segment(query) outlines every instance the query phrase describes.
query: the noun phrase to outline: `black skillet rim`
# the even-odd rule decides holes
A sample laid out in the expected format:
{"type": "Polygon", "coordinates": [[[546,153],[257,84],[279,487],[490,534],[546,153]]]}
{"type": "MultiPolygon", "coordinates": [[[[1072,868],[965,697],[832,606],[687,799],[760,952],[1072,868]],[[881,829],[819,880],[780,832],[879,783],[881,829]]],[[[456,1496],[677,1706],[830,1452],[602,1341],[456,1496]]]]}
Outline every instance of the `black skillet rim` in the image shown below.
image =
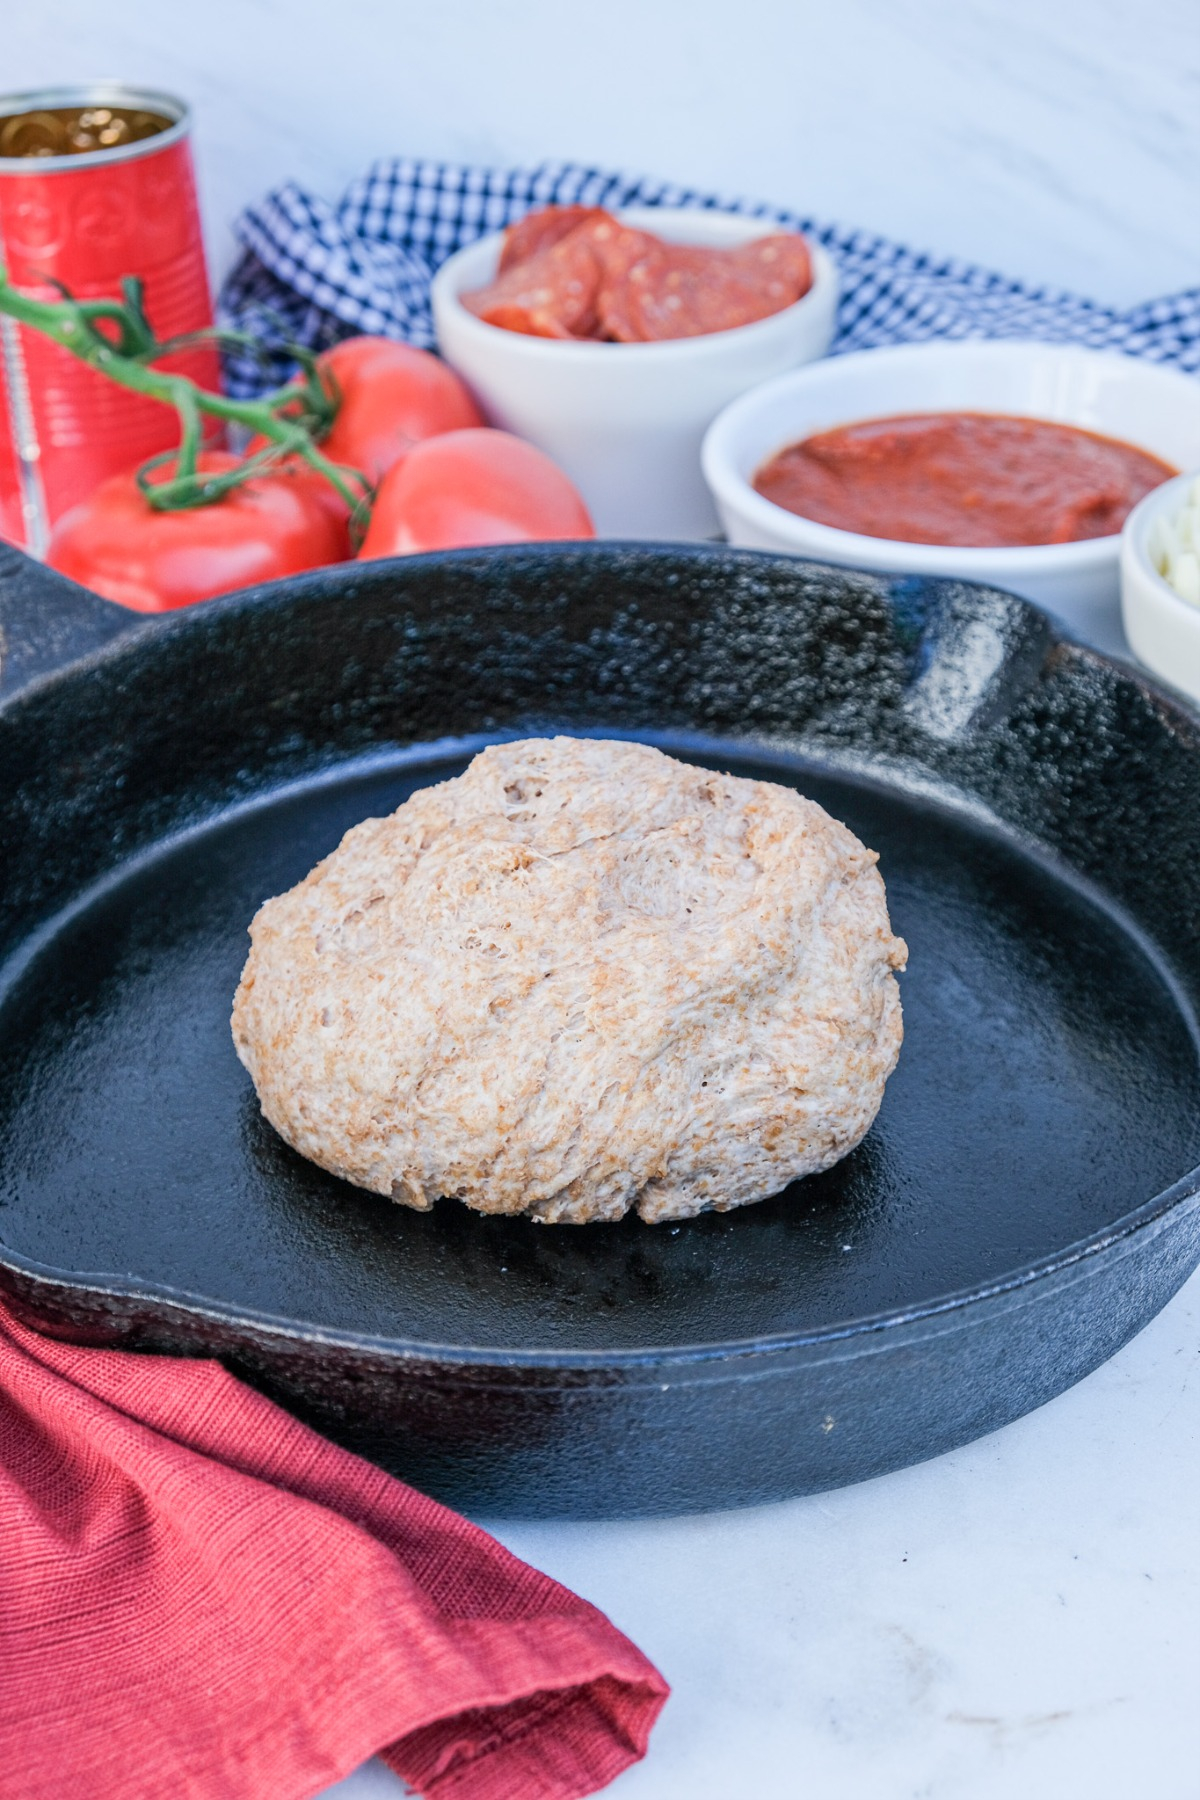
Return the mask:
{"type": "Polygon", "coordinates": [[[773,1356],[876,1338],[891,1330],[941,1320],[954,1330],[973,1305],[1042,1290],[1057,1274],[1069,1282],[1075,1273],[1086,1274],[1090,1261],[1128,1245],[1138,1236],[1200,1198],[1200,1164],[1179,1181],[1110,1226],[1051,1255],[990,1280],[914,1306],[899,1307],[807,1331],[691,1345],[569,1351],[448,1345],[346,1332],[197,1295],[162,1284],[90,1271],[84,1280],[70,1272],[27,1258],[0,1243],[0,1267],[27,1278],[45,1298],[55,1292],[81,1298],[159,1306],[159,1322],[189,1320],[268,1337],[383,1357],[407,1367],[591,1372],[635,1371],[773,1356]]]}
{"type": "MultiPolygon", "coordinates": [[[[164,1284],[95,1271],[82,1275],[23,1256],[0,1241],[0,1267],[25,1278],[40,1292],[159,1306],[172,1317],[288,1340],[384,1357],[406,1366],[559,1371],[626,1371],[770,1356],[871,1338],[892,1329],[944,1318],[951,1327],[971,1306],[1040,1287],[1054,1276],[1085,1272],[1090,1260],[1120,1247],[1200,1196],[1199,1163],[1175,1183],[1092,1235],[1015,1270],[914,1306],[897,1307],[811,1330],[695,1345],[573,1351],[445,1345],[341,1331],[196,1294],[164,1284]]],[[[198,628],[192,608],[165,617],[156,616],[115,631],[112,639],[54,669],[32,677],[0,704],[0,720],[57,683],[97,669],[165,633],[174,636],[198,628]]],[[[1068,646],[1075,654],[1114,668],[1160,708],[1200,751],[1200,716],[1177,694],[1135,666],[1077,641],[1051,616],[1047,644],[1068,646]]],[[[205,604],[201,619],[287,606],[300,590],[342,589],[347,575],[343,564],[216,597],[205,604]]],[[[602,543],[511,547],[511,555],[557,547],[572,557],[669,550],[695,553],[701,546],[606,541],[602,543]]],[[[478,550],[464,549],[421,556],[422,565],[476,559],[478,550]]],[[[736,561],[756,562],[762,553],[712,545],[736,561]]]]}

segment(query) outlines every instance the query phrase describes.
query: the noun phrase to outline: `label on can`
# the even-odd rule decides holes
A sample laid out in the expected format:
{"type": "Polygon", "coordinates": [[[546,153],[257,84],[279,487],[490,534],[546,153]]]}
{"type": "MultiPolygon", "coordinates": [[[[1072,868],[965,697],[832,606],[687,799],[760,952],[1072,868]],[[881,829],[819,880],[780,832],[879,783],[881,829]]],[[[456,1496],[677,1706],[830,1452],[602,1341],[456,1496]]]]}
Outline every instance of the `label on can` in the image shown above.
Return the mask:
{"type": "MultiPolygon", "coordinates": [[[[189,142],[187,107],[173,98],[113,86],[0,98],[0,143],[24,152],[0,157],[0,257],[13,284],[34,297],[54,299],[59,281],[78,299],[120,298],[123,276],[143,278],[147,318],[160,341],[211,326],[212,311],[189,142]],[[124,134],[104,145],[98,139],[120,117],[143,120],[155,115],[167,123],[149,135],[124,134]],[[76,140],[60,153],[55,118],[76,140]],[[95,149],[80,140],[96,136],[95,149]]],[[[6,319],[0,326],[0,535],[41,555],[54,522],[105,479],[179,443],[179,423],[173,409],[119,387],[37,332],[6,319]]],[[[216,348],[207,344],[164,359],[160,367],[185,373],[210,389],[220,386],[216,348]]]]}

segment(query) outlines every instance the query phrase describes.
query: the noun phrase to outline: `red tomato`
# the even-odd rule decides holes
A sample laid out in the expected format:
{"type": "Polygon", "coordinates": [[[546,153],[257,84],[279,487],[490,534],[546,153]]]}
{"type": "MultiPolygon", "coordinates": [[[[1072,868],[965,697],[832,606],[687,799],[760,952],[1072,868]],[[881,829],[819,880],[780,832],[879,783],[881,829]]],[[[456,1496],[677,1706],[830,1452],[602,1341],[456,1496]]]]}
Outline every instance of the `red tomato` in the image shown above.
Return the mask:
{"type": "MultiPolygon", "coordinates": [[[[463,382],[445,363],[430,353],[386,338],[365,336],[346,339],[318,357],[319,366],[336,380],[341,397],[334,424],[319,448],[332,462],[360,470],[374,484],[418,442],[443,432],[484,425],[483,417],[463,382]]],[[[267,440],[255,438],[249,451],[261,449],[267,440]]]]}
{"type": "MultiPolygon", "coordinates": [[[[159,612],[185,606],[227,591],[343,559],[346,554],[344,530],[316,493],[309,471],[255,477],[212,505],[173,512],[156,512],[143,498],[132,471],[109,479],[59,521],[52,534],[47,561],[57,570],[111,600],[143,612],[159,612]]],[[[201,454],[200,470],[218,472],[237,466],[238,457],[217,451],[201,454]]]]}
{"type": "Polygon", "coordinates": [[[595,532],[585,504],[571,482],[549,457],[524,440],[495,429],[471,429],[443,434],[420,443],[381,482],[360,557],[372,558],[466,546],[594,537],[595,532]]]}
{"type": "MultiPolygon", "coordinates": [[[[334,530],[338,547],[336,557],[327,560],[349,560],[354,554],[350,530],[350,510],[342,496],[326,477],[296,458],[290,458],[271,468],[269,477],[284,475],[309,497],[314,505],[326,515],[334,530]]],[[[348,477],[347,485],[352,492],[359,493],[358,484],[348,477]]]]}

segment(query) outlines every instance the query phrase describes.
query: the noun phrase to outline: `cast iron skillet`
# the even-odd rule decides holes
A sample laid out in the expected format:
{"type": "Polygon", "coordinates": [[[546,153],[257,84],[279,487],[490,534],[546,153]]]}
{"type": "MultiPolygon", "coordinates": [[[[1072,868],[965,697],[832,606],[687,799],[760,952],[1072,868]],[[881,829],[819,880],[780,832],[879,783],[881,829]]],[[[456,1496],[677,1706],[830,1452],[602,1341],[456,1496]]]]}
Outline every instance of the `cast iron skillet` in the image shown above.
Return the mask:
{"type": "Polygon", "coordinates": [[[0,709],[0,1282],[21,1313],[54,1333],[94,1342],[214,1355],[330,1434],[447,1500],[487,1514],[625,1515],[746,1504],[849,1482],[928,1457],[1008,1422],[1087,1373],[1145,1324],[1200,1258],[1200,1065],[1193,1011],[1200,994],[1200,730],[1194,718],[1129,671],[1058,638],[1044,616],[1008,595],[960,584],[887,579],[722,548],[604,546],[470,552],[323,571],[157,621],[139,621],[6,552],[0,582],[5,694],[0,709]],[[879,849],[895,928],[909,940],[905,1048],[873,1131],[843,1165],[754,1208],[671,1226],[550,1227],[475,1216],[453,1201],[420,1216],[338,1183],[291,1153],[264,1123],[229,1040],[228,1013],[256,905],[303,875],[351,823],[454,771],[487,738],[556,730],[643,736],[706,763],[797,784],[879,849]]]}

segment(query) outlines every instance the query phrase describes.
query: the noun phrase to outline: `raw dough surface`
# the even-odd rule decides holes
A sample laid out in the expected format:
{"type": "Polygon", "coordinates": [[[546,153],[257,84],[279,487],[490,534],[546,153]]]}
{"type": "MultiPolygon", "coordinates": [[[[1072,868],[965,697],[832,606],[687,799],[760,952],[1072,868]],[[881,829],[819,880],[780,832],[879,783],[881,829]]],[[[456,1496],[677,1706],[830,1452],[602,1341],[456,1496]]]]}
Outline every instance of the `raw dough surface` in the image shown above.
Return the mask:
{"type": "Polygon", "coordinates": [[[842,1158],[868,1131],[899,1052],[903,1027],[896,979],[907,949],[891,932],[876,855],[815,803],[782,786],[709,772],[634,743],[553,738],[486,748],[460,777],[417,792],[389,817],[361,822],[300,885],[263,905],[250,927],[252,946],[233,1007],[233,1038],[271,1124],[296,1150],[342,1178],[422,1210],[450,1195],[485,1213],[526,1213],[543,1222],[617,1220],[633,1207],[650,1223],[746,1205],[842,1158]]]}

